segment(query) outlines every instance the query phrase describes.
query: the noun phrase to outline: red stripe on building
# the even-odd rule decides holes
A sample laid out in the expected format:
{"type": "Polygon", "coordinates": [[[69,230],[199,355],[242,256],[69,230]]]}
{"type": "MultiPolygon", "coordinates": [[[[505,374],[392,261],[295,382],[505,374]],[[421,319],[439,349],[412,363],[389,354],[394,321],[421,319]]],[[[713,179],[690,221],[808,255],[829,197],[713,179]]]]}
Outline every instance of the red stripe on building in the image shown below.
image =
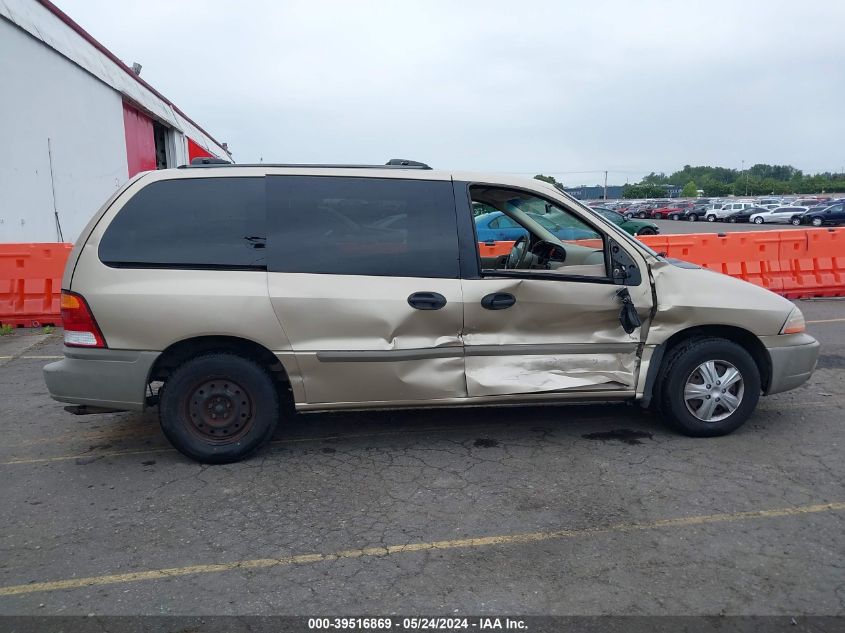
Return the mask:
{"type": "Polygon", "coordinates": [[[152,120],[135,108],[124,102],[123,109],[128,169],[129,178],[142,171],[155,170],[157,166],[155,143],[152,120]]]}
{"type": "Polygon", "coordinates": [[[188,162],[190,163],[194,158],[201,157],[216,157],[191,139],[187,137],[188,151],[188,162]]]}

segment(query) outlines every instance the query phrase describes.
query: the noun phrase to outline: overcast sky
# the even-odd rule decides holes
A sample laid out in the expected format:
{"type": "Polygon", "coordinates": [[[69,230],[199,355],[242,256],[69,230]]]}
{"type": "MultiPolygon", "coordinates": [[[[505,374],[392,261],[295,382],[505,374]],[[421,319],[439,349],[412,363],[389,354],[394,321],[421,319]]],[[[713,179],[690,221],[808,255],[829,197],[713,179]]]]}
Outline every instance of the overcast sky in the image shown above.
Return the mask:
{"type": "Polygon", "coordinates": [[[806,171],[843,170],[845,159],[845,5],[842,0],[766,0],[534,2],[530,0],[346,2],[290,1],[55,0],[64,11],[127,63],[140,62],[147,80],[220,141],[228,142],[237,162],[383,162],[392,157],[419,159],[436,167],[556,175],[568,185],[597,184],[608,169],[610,184],[634,182],[650,170],[672,172],[687,163],[740,167],[741,162],[791,164],[806,171]]]}

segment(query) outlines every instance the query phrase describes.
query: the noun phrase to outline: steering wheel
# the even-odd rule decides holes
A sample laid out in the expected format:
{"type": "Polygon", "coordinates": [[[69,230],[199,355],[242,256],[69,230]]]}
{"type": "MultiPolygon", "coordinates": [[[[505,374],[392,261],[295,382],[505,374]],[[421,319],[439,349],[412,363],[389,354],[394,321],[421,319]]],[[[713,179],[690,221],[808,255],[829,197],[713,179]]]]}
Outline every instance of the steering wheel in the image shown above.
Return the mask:
{"type": "Polygon", "coordinates": [[[527,238],[523,235],[516,239],[513,245],[510,253],[505,264],[505,269],[516,269],[522,261],[524,257],[527,245],[527,238]]]}

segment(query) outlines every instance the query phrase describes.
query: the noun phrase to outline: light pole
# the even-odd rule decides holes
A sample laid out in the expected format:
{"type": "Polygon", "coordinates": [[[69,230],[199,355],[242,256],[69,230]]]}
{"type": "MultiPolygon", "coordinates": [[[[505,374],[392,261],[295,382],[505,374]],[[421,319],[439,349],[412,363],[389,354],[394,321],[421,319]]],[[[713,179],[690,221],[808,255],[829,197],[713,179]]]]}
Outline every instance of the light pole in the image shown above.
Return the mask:
{"type": "Polygon", "coordinates": [[[742,160],[742,171],[745,177],[745,195],[747,198],[748,194],[748,175],[745,169],[744,164],[744,160],[742,160]]]}

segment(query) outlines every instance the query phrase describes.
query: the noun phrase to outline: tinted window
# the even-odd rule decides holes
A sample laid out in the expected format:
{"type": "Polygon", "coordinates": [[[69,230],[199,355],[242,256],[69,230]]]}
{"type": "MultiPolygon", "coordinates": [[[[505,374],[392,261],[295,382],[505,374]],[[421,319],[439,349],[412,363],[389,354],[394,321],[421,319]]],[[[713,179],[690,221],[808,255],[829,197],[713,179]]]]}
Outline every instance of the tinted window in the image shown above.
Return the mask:
{"type": "Polygon", "coordinates": [[[305,176],[270,176],[268,180],[268,219],[270,227],[268,266],[271,271],[330,274],[457,278],[459,274],[456,215],[451,183],[441,181],[305,176]]]}
{"type": "Polygon", "coordinates": [[[265,229],[264,178],[217,177],[208,178],[165,180],[152,183],[141,190],[126,203],[106,230],[99,248],[100,259],[105,263],[115,265],[246,267],[263,266],[265,229]]]}

